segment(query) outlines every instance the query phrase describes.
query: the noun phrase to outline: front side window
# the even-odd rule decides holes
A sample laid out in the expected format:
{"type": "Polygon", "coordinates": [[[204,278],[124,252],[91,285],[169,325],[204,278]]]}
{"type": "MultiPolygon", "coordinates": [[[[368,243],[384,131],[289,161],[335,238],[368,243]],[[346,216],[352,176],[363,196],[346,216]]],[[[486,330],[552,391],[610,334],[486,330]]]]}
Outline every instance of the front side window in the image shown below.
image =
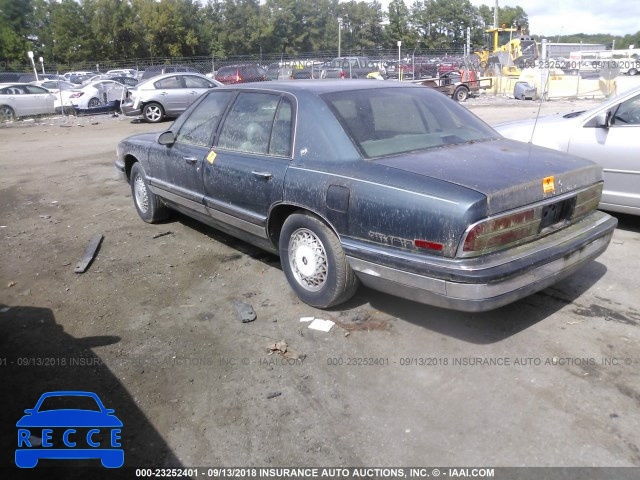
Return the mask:
{"type": "Polygon", "coordinates": [[[239,94],[223,125],[218,144],[219,147],[244,152],[260,154],[283,155],[290,152],[291,110],[288,99],[282,99],[283,105],[280,109],[281,98],[279,95],[248,92],[239,94]]]}
{"type": "Polygon", "coordinates": [[[182,125],[176,137],[176,142],[202,146],[210,146],[214,132],[217,130],[218,124],[232,95],[232,92],[212,92],[203,99],[194,109],[182,125]]]}
{"type": "Polygon", "coordinates": [[[482,140],[486,140],[499,137],[496,133],[464,108],[428,89],[407,87],[409,88],[388,88],[337,92],[323,95],[322,97],[362,155],[366,158],[382,157],[431,148],[482,140]]]}
{"type": "Polygon", "coordinates": [[[620,104],[616,111],[611,125],[621,126],[628,125],[640,125],[640,94],[620,104]]]}

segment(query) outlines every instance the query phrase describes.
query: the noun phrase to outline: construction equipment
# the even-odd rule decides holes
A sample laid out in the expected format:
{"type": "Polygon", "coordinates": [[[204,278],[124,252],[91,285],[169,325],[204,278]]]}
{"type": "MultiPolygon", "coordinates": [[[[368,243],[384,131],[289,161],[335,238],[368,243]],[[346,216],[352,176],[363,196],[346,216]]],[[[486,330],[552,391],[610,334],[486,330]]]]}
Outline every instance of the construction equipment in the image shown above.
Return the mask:
{"type": "Polygon", "coordinates": [[[494,27],[485,30],[485,46],[482,50],[474,52],[472,60],[485,75],[519,75],[522,69],[528,66],[532,67],[538,57],[538,49],[535,40],[524,32],[523,27],[494,27]]]}

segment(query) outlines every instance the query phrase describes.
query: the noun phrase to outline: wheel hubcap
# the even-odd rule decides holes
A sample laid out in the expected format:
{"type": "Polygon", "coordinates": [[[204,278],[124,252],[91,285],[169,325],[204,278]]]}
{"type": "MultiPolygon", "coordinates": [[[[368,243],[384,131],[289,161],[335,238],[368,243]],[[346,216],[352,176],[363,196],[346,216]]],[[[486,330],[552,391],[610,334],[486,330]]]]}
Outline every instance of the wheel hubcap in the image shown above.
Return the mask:
{"type": "Polygon", "coordinates": [[[155,107],[148,107],[146,111],[146,117],[151,121],[158,121],[160,117],[160,110],[159,108],[154,106],[155,107]]]}
{"type": "Polygon", "coordinates": [[[325,249],[321,241],[311,230],[305,229],[298,229],[292,235],[289,242],[289,263],[294,276],[299,284],[305,289],[309,291],[318,291],[323,287],[327,279],[328,264],[325,249]]]}
{"type": "Polygon", "coordinates": [[[144,213],[146,213],[148,209],[148,198],[146,186],[142,177],[140,174],[136,174],[134,181],[134,191],[136,203],[139,209],[144,213]]]}

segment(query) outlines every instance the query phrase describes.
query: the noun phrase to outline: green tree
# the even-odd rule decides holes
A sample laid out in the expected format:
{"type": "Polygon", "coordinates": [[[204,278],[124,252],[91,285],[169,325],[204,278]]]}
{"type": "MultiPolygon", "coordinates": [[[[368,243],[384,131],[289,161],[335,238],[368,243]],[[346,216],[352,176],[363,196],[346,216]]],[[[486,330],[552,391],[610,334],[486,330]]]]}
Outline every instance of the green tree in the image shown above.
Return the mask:
{"type": "Polygon", "coordinates": [[[27,52],[31,47],[31,43],[28,38],[29,34],[29,23],[31,16],[33,10],[31,0],[0,0],[0,58],[6,62],[11,63],[22,63],[26,58],[27,52]]]}

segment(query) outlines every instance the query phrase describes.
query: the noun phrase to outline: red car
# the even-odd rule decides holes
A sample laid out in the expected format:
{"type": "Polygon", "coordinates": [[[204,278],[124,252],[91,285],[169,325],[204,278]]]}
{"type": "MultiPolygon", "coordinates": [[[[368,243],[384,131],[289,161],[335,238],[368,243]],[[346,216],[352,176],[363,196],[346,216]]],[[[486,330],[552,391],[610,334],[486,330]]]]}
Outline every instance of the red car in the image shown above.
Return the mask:
{"type": "Polygon", "coordinates": [[[224,84],[232,84],[256,82],[263,81],[267,81],[268,79],[266,71],[257,65],[232,65],[230,66],[223,67],[218,70],[215,76],[216,80],[224,84]]]}
{"type": "Polygon", "coordinates": [[[464,65],[462,60],[458,58],[454,57],[443,57],[438,66],[438,75],[441,76],[447,73],[452,72],[458,71],[464,65]]]}

